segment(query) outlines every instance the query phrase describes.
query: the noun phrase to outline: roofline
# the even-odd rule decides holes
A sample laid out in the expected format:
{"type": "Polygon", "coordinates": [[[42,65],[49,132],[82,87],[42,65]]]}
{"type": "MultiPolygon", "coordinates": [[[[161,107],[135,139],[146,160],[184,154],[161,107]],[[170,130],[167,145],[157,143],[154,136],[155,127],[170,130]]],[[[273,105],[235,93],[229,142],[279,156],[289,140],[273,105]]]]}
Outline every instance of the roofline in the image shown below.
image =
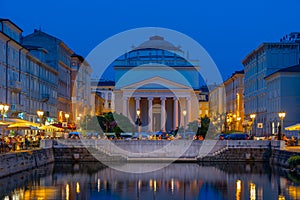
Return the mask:
{"type": "Polygon", "coordinates": [[[298,66],[300,67],[300,65],[295,65],[285,68],[280,69],[264,77],[264,79],[268,79],[272,77],[270,76],[275,76],[276,74],[280,74],[280,73],[284,74],[291,73],[300,73],[300,71],[298,72],[284,71],[281,70],[285,69],[290,68],[298,66]]]}
{"type": "Polygon", "coordinates": [[[52,38],[56,40],[57,40],[58,44],[59,44],[64,41],[62,41],[62,40],[52,35],[50,35],[50,34],[43,31],[42,30],[34,29],[35,30],[31,33],[25,36],[22,37],[25,38],[26,38],[35,34],[40,33],[52,38]]]}
{"type": "Polygon", "coordinates": [[[250,52],[242,61],[243,64],[252,56],[263,48],[268,45],[294,45],[298,46],[300,44],[296,43],[294,42],[296,41],[293,41],[289,42],[264,42],[261,44],[255,49],[250,52]]]}
{"type": "Polygon", "coordinates": [[[232,74],[229,78],[224,81],[224,85],[226,85],[228,81],[229,82],[231,80],[233,80],[235,76],[242,75],[244,75],[244,70],[238,70],[240,71],[236,71],[233,73],[232,74]]]}
{"type": "Polygon", "coordinates": [[[13,41],[14,42],[21,47],[28,50],[27,48],[17,41],[12,38],[3,32],[1,30],[0,33],[4,35],[4,36],[8,38],[9,41],[13,41]]]}
{"type": "Polygon", "coordinates": [[[11,20],[3,18],[0,18],[0,22],[7,21],[13,25],[22,32],[23,32],[23,30],[13,22],[11,20]]]}

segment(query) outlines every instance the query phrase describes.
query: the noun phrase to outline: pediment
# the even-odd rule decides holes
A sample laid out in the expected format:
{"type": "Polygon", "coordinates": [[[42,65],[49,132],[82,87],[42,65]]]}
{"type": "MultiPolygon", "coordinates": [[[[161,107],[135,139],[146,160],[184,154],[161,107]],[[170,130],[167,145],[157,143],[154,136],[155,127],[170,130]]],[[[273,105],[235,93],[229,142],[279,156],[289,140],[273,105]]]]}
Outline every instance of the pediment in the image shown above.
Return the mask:
{"type": "Polygon", "coordinates": [[[173,81],[157,76],[149,79],[147,79],[131,84],[125,86],[119,89],[122,89],[120,90],[132,89],[136,90],[137,89],[176,89],[191,89],[191,87],[187,85],[173,81]]]}

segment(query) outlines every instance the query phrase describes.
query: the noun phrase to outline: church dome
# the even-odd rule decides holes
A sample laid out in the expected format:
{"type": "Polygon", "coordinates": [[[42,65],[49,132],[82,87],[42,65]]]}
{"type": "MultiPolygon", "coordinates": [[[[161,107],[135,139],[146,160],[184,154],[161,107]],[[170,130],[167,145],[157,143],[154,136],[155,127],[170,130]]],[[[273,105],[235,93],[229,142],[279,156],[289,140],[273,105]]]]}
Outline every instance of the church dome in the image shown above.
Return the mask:
{"type": "Polygon", "coordinates": [[[164,39],[163,37],[159,36],[153,36],[149,38],[150,39],[146,41],[139,45],[138,47],[134,48],[134,50],[145,49],[160,49],[172,51],[183,51],[180,48],[175,46],[171,43],[165,40],[164,39]]]}

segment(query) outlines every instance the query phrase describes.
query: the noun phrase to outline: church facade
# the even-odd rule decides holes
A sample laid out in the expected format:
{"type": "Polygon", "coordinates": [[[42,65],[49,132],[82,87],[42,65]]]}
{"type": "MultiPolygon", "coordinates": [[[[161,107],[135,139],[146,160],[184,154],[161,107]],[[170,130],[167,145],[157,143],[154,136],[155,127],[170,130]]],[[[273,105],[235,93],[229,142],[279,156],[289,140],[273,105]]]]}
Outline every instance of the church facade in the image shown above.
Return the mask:
{"type": "Polygon", "coordinates": [[[199,65],[197,60],[189,60],[188,53],[184,56],[185,53],[178,47],[165,40],[162,36],[153,36],[147,41],[146,41],[120,57],[113,63],[115,74],[115,86],[114,91],[115,107],[115,111],[126,116],[134,123],[138,117],[142,122],[142,131],[147,132],[166,131],[185,126],[190,122],[197,120],[199,115],[198,111],[199,81],[200,77],[199,72],[199,65]]]}

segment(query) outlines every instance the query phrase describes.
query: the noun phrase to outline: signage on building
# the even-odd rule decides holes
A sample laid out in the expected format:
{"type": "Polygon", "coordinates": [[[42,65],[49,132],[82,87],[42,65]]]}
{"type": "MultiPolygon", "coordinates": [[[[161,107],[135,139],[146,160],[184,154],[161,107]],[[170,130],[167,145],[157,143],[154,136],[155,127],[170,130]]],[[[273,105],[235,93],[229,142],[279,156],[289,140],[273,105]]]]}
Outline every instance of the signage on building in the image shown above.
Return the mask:
{"type": "Polygon", "coordinates": [[[62,127],[66,128],[67,126],[67,122],[62,122],[62,127]]]}

